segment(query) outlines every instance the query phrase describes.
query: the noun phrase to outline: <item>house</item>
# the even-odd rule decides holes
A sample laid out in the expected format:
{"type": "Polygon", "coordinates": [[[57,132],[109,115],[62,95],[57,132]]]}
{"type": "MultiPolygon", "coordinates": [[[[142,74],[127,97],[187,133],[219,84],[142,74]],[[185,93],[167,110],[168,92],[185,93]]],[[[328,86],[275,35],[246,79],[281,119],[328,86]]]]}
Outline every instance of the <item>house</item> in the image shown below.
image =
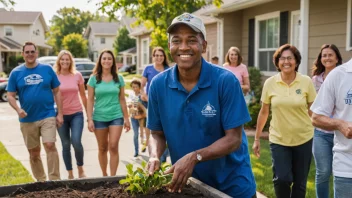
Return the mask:
{"type": "Polygon", "coordinates": [[[344,62],[348,61],[352,55],[348,52],[352,49],[351,4],[351,0],[337,0],[333,1],[327,0],[223,0],[223,3],[219,9],[213,5],[205,7],[198,11],[198,14],[215,17],[222,22],[223,31],[219,31],[222,45],[222,50],[226,53],[231,46],[236,46],[240,49],[244,59],[244,64],[259,68],[265,76],[271,76],[277,73],[275,67],[272,62],[272,56],[276,49],[283,44],[290,43],[296,46],[301,51],[302,59],[299,71],[304,74],[310,75],[312,66],[315,59],[320,51],[321,44],[336,44],[339,48],[343,58],[344,62]]]}
{"type": "Polygon", "coordinates": [[[49,51],[52,47],[46,44],[45,33],[50,30],[47,25],[41,12],[17,11],[8,11],[4,8],[0,8],[0,72],[3,71],[4,67],[10,65],[9,61],[11,56],[21,55],[20,54],[22,50],[22,46],[25,42],[29,41],[33,42],[38,46],[39,56],[43,56],[48,55],[49,51]]]}
{"type": "Polygon", "coordinates": [[[137,60],[136,47],[132,47],[132,48],[119,52],[117,56],[116,61],[118,65],[119,68],[123,66],[124,65],[135,65],[137,60]]]}
{"type": "MultiPolygon", "coordinates": [[[[141,25],[136,27],[131,26],[136,19],[124,17],[122,19],[126,25],[130,33],[129,35],[136,38],[136,53],[137,59],[136,63],[137,67],[137,73],[141,74],[146,66],[152,64],[152,59],[151,55],[152,49],[150,46],[151,39],[150,34],[152,30],[148,30],[145,26],[141,25]]],[[[201,16],[196,12],[192,14],[194,14],[200,17],[203,21],[205,25],[207,33],[207,38],[208,44],[206,53],[203,54],[203,57],[208,61],[210,61],[211,57],[215,56],[219,56],[219,61],[222,62],[223,58],[223,48],[220,46],[223,46],[221,35],[217,33],[222,31],[223,27],[222,25],[222,21],[214,17],[208,16],[201,16]]]]}
{"type": "Polygon", "coordinates": [[[90,22],[84,33],[84,39],[85,37],[88,41],[88,53],[90,58],[95,62],[98,58],[100,52],[105,49],[113,50],[113,45],[119,29],[121,25],[119,22],[90,22]]]}

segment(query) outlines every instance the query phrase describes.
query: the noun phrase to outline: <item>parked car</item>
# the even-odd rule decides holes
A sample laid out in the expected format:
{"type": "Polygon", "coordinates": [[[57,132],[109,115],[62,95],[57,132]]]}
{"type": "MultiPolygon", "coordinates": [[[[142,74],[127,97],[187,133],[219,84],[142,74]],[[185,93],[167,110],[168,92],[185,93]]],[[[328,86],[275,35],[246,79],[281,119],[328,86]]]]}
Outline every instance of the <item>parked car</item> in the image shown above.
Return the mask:
{"type": "Polygon", "coordinates": [[[0,83],[5,82],[9,81],[8,80],[8,78],[6,78],[0,77],[0,83]]]}
{"type": "Polygon", "coordinates": [[[6,102],[8,101],[7,97],[7,93],[6,89],[8,82],[1,82],[0,85],[0,100],[6,102]]]}
{"type": "Polygon", "coordinates": [[[119,70],[119,72],[128,72],[130,74],[135,74],[136,72],[136,66],[135,64],[133,65],[123,65],[119,70]]]}
{"type": "MultiPolygon", "coordinates": [[[[37,60],[39,63],[48,64],[52,65],[52,66],[56,63],[57,57],[58,56],[42,56],[44,57],[37,58],[37,60]]],[[[92,61],[88,58],[74,58],[74,61],[77,62],[90,62],[92,61]]]]}
{"type": "Polygon", "coordinates": [[[95,68],[95,63],[93,62],[77,62],[75,63],[77,71],[81,72],[82,75],[84,79],[86,85],[87,81],[88,83],[89,78],[93,71],[94,66],[95,68]]]}

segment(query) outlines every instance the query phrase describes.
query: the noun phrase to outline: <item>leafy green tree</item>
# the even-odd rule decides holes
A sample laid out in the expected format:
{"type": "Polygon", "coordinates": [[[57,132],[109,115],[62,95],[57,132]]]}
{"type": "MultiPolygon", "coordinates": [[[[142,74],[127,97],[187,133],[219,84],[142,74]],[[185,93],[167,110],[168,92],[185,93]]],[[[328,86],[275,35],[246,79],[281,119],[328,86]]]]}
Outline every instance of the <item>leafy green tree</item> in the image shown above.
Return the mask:
{"type": "Polygon", "coordinates": [[[185,12],[193,12],[204,6],[209,4],[213,4],[219,7],[223,0],[159,0],[118,0],[120,1],[112,0],[103,0],[98,4],[99,8],[102,12],[107,14],[111,18],[116,18],[114,14],[118,11],[123,11],[128,16],[132,16],[137,18],[136,25],[142,24],[148,28],[152,30],[151,35],[151,46],[160,46],[167,50],[167,37],[166,30],[167,28],[175,17],[185,12]]]}
{"type": "Polygon", "coordinates": [[[11,4],[12,6],[15,5],[15,1],[13,0],[0,0],[0,4],[2,4],[6,7],[10,6],[11,4]]]}
{"type": "Polygon", "coordinates": [[[73,33],[66,35],[63,39],[62,44],[65,49],[70,51],[74,57],[87,57],[88,53],[88,41],[84,39],[82,35],[77,33],[73,33]]]}
{"type": "Polygon", "coordinates": [[[87,26],[90,21],[96,21],[100,20],[99,14],[93,14],[88,11],[82,11],[74,7],[70,8],[65,7],[58,10],[56,15],[54,15],[50,21],[51,25],[50,30],[48,34],[48,44],[53,46],[54,52],[57,53],[62,49],[62,45],[63,39],[66,35],[73,33],[81,34],[82,35],[87,26]]]}
{"type": "Polygon", "coordinates": [[[126,27],[122,27],[118,32],[118,34],[115,40],[113,45],[115,53],[118,54],[118,52],[120,52],[131,48],[136,46],[136,40],[128,36],[129,33],[126,27]]]}

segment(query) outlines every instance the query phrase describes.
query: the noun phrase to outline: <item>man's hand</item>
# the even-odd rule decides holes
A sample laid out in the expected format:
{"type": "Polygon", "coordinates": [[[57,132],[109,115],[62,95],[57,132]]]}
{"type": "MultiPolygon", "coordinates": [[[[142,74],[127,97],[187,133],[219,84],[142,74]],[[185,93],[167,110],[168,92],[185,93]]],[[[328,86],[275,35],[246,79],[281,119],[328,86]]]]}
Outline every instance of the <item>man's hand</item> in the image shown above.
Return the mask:
{"type": "Polygon", "coordinates": [[[23,109],[19,109],[17,112],[19,117],[22,118],[26,117],[27,115],[27,114],[23,109]]]}
{"type": "Polygon", "coordinates": [[[338,129],[346,138],[351,139],[352,139],[352,123],[350,122],[345,121],[341,120],[340,121],[338,127],[338,129]]]}
{"type": "Polygon", "coordinates": [[[144,93],[142,94],[141,95],[141,100],[146,101],[147,103],[148,99],[148,96],[144,93]]]}
{"type": "Polygon", "coordinates": [[[172,192],[180,192],[187,182],[188,179],[192,174],[194,168],[197,163],[196,154],[195,152],[192,152],[183,157],[176,162],[169,170],[165,171],[165,174],[168,174],[173,173],[173,176],[172,181],[169,187],[169,191],[172,192]]]}
{"type": "Polygon", "coordinates": [[[90,132],[94,132],[95,128],[93,120],[88,120],[88,129],[90,132]]]}
{"type": "Polygon", "coordinates": [[[57,113],[56,120],[58,129],[59,128],[63,125],[64,120],[63,119],[63,115],[59,113],[58,115],[57,113]]]}
{"type": "Polygon", "coordinates": [[[158,158],[152,157],[151,158],[150,157],[147,165],[147,169],[149,173],[149,175],[153,175],[155,171],[159,170],[160,168],[160,160],[158,158]]]}

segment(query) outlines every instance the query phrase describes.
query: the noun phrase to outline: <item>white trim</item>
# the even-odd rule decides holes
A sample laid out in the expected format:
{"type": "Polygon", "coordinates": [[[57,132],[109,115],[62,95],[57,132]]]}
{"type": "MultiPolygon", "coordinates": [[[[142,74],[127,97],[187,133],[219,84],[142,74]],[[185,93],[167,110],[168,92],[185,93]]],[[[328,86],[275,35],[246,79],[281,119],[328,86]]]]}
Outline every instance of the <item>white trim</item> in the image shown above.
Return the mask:
{"type": "Polygon", "coordinates": [[[302,59],[301,60],[301,64],[298,71],[302,74],[307,75],[308,73],[308,64],[309,66],[308,59],[308,53],[309,25],[309,0],[301,0],[300,5],[300,16],[301,20],[300,37],[300,46],[299,50],[301,54],[302,59]]]}
{"type": "MultiPolygon", "coordinates": [[[[254,52],[255,67],[259,69],[258,61],[259,57],[259,21],[267,20],[270,19],[275,18],[279,18],[279,29],[280,27],[280,11],[276,11],[274,12],[268,13],[261,15],[259,15],[255,16],[255,54],[254,52]]],[[[271,76],[273,75],[269,75],[273,72],[265,71],[260,71],[264,74],[269,74],[267,75],[271,76]]],[[[268,49],[271,50],[275,50],[278,48],[271,48],[273,49],[268,49]]],[[[278,38],[280,38],[280,32],[279,30],[279,34],[278,38]]]]}
{"type": "Polygon", "coordinates": [[[351,0],[348,0],[347,3],[347,22],[346,39],[346,51],[348,51],[352,50],[352,46],[350,46],[351,40],[351,11],[352,13],[351,8],[351,0]]]}
{"type": "Polygon", "coordinates": [[[219,38],[217,38],[218,40],[217,45],[218,49],[217,50],[219,57],[219,65],[222,65],[224,62],[224,46],[223,48],[224,44],[224,19],[222,18],[223,19],[219,19],[217,23],[218,32],[217,37],[219,38]]]}
{"type": "Polygon", "coordinates": [[[139,37],[135,37],[136,41],[136,49],[137,61],[136,65],[137,63],[136,71],[137,69],[137,74],[142,74],[138,71],[141,69],[141,61],[139,57],[141,57],[140,44],[140,39],[139,37]]]}
{"type": "Polygon", "coordinates": [[[273,76],[277,74],[278,72],[277,71],[273,72],[275,71],[259,71],[265,76],[273,76]]]}
{"type": "Polygon", "coordinates": [[[9,25],[5,26],[4,27],[4,36],[9,37],[14,37],[14,27],[12,26],[7,26],[9,25]],[[6,29],[11,29],[11,34],[13,35],[10,36],[6,35],[6,29]]]}
{"type": "Polygon", "coordinates": [[[150,41],[148,36],[147,38],[141,39],[141,64],[143,67],[143,68],[151,63],[149,63],[150,53],[149,55],[150,47],[150,41]],[[143,55],[143,47],[144,49],[143,42],[146,41],[147,41],[147,59],[148,59],[147,63],[144,64],[143,59],[144,58],[143,55]]]}
{"type": "MultiPolygon", "coordinates": [[[[291,14],[291,23],[290,28],[291,26],[290,37],[290,43],[293,44],[295,43],[293,43],[294,39],[293,36],[294,26],[294,22],[293,20],[295,15],[301,16],[300,15],[300,10],[295,10],[297,11],[292,11],[291,14]]],[[[295,46],[298,47],[300,46],[295,46]]]]}

